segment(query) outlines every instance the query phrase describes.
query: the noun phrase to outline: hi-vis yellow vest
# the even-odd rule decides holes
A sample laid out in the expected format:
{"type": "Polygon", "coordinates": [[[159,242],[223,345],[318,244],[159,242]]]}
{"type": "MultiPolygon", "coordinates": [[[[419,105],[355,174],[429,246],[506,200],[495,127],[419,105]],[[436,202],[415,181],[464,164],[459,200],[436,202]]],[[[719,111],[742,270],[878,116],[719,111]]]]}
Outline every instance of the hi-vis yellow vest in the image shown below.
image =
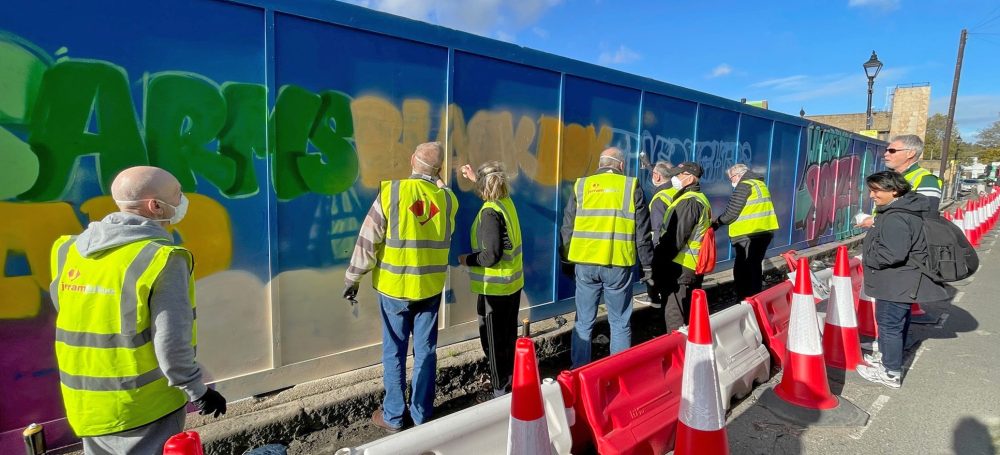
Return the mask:
{"type": "Polygon", "coordinates": [[[739,216],[729,227],[730,238],[778,230],[779,226],[775,211],[768,188],[763,181],[754,179],[741,180],[740,184],[747,184],[752,188],[746,203],[739,216]]]}
{"type": "Polygon", "coordinates": [[[938,190],[942,189],[942,181],[935,176],[929,171],[921,167],[918,167],[904,174],[904,178],[911,186],[913,191],[916,191],[925,177],[930,176],[935,177],[936,183],[938,190]]]}
{"type": "Polygon", "coordinates": [[[471,243],[473,249],[482,249],[477,233],[483,209],[490,208],[501,214],[504,220],[511,248],[504,248],[502,259],[491,267],[470,267],[471,290],[475,293],[485,295],[509,295],[523,288],[523,282],[522,241],[518,215],[512,200],[508,197],[495,201],[489,201],[485,202],[474,222],[471,231],[471,243]]]}
{"type": "Polygon", "coordinates": [[[653,203],[657,200],[661,200],[667,206],[671,205],[674,198],[679,190],[672,187],[669,187],[664,189],[657,192],[651,199],[649,206],[652,210],[653,203]]]}
{"type": "Polygon", "coordinates": [[[674,257],[673,262],[691,270],[696,270],[703,239],[707,231],[711,225],[711,205],[706,196],[700,192],[685,192],[670,205],[664,215],[663,226],[666,226],[673,211],[679,203],[685,200],[692,198],[704,206],[696,226],[687,242],[686,246],[674,257]]]}
{"type": "Polygon", "coordinates": [[[390,297],[402,300],[422,300],[443,292],[447,272],[451,238],[453,234],[458,203],[454,194],[449,190],[422,179],[413,179],[382,181],[380,192],[380,202],[387,224],[385,243],[377,252],[378,265],[372,272],[373,285],[377,291],[390,297]]]}
{"type": "Polygon", "coordinates": [[[569,247],[568,260],[577,263],[608,266],[632,267],[636,262],[635,229],[635,208],[634,195],[638,187],[636,179],[613,173],[602,173],[578,179],[575,184],[576,202],[576,213],[573,232],[569,247]]]}
{"type": "MultiPolygon", "coordinates": [[[[55,344],[62,394],[68,422],[79,437],[104,435],[138,427],[152,422],[184,406],[188,399],[182,391],[169,385],[157,361],[152,343],[149,301],[153,285],[173,252],[181,254],[193,268],[193,258],[185,248],[167,245],[167,239],[137,241],[102,252],[94,257],[82,257],[74,245],[75,236],[62,236],[54,243],[51,254],[52,281],[50,291],[57,309],[55,344]]],[[[188,290],[193,313],[195,312],[194,283],[191,277],[188,290]]],[[[196,322],[192,334],[192,345],[196,345],[196,322]]]]}

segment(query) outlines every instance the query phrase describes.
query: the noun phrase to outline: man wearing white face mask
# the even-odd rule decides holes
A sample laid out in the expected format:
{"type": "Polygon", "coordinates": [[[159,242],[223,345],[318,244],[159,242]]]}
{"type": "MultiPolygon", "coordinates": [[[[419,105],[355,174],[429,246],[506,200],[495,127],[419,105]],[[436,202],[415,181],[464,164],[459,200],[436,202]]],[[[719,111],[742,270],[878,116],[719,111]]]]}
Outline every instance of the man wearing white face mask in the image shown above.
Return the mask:
{"type": "Polygon", "coordinates": [[[57,311],[55,344],[62,394],[68,420],[75,433],[82,438],[85,454],[159,453],[168,438],[184,429],[186,402],[193,401],[203,414],[226,414],[226,398],[203,383],[200,369],[195,361],[196,329],[192,254],[186,249],[174,245],[165,227],[181,222],[189,205],[176,178],[157,167],[141,166],[124,170],[113,180],[111,193],[120,210],[90,224],[79,236],[61,236],[53,245],[50,295],[57,311]]]}
{"type": "Polygon", "coordinates": [[[764,181],[764,177],[751,171],[745,164],[735,164],[726,173],[734,189],[725,212],[713,221],[713,228],[717,229],[723,225],[729,225],[729,233],[736,256],[734,262],[733,271],[738,300],[760,293],[762,289],[762,264],[768,247],[779,225],[768,187],[764,181]]]}
{"type": "Polygon", "coordinates": [[[695,162],[685,162],[678,165],[675,169],[676,174],[671,177],[671,185],[678,190],[666,212],[658,235],[659,239],[654,252],[654,268],[665,270],[666,278],[659,289],[664,299],[663,303],[665,330],[667,334],[688,323],[692,295],[694,289],[700,289],[704,276],[696,273],[701,243],[711,223],[711,206],[707,198],[701,191],[699,180],[703,172],[702,167],[695,162]]]}

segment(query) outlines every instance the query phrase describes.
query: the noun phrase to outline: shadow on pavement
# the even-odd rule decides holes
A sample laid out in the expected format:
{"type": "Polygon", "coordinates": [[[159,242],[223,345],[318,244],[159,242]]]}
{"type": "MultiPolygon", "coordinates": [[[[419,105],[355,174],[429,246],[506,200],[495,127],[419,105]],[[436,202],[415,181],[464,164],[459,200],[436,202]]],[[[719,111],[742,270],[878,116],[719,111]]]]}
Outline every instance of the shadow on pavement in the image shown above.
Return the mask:
{"type": "Polygon", "coordinates": [[[995,444],[987,426],[976,419],[971,417],[963,417],[953,431],[952,447],[955,454],[967,454],[996,455],[997,453],[995,444]]]}

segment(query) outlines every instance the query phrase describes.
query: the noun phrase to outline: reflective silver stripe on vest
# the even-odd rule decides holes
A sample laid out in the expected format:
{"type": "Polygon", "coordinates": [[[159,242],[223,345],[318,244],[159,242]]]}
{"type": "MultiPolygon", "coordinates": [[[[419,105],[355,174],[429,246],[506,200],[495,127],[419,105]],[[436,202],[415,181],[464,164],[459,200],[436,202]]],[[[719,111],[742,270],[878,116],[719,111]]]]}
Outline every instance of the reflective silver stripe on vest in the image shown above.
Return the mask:
{"type": "Polygon", "coordinates": [[[66,386],[73,389],[91,391],[119,391],[134,390],[154,382],[164,376],[162,372],[158,367],[137,376],[119,377],[98,377],[73,375],[60,370],[60,380],[66,386]]]}
{"type": "Polygon", "coordinates": [[[77,236],[71,236],[68,240],[61,245],[57,253],[57,273],[50,285],[50,295],[54,306],[57,312],[59,311],[58,296],[58,284],[61,278],[70,246],[74,244],[77,236]]]}
{"type": "Polygon", "coordinates": [[[139,278],[149,267],[155,254],[163,245],[153,242],[149,242],[141,249],[139,253],[128,267],[125,274],[120,297],[121,333],[124,335],[132,335],[136,334],[138,303],[136,292],[137,283],[139,278]]]}
{"type": "Polygon", "coordinates": [[[748,181],[747,183],[749,184],[756,194],[758,198],[762,197],[762,194],[759,183],[755,181],[748,181]]]}
{"type": "MultiPolygon", "coordinates": [[[[626,213],[630,212],[630,208],[633,195],[632,191],[635,179],[634,177],[626,177],[625,181],[625,185],[623,193],[623,200],[622,211],[626,213]]],[[[634,215],[631,217],[634,218],[634,215]]]]}
{"type": "Polygon", "coordinates": [[[634,241],[635,237],[635,233],[615,233],[613,232],[609,233],[601,232],[579,231],[574,231],[571,237],[578,238],[604,240],[611,240],[634,241]]]}
{"type": "Polygon", "coordinates": [[[595,217],[602,216],[614,216],[626,219],[634,219],[634,213],[630,213],[626,211],[614,209],[584,209],[582,208],[577,211],[577,216],[591,216],[595,217]]]}
{"type": "Polygon", "coordinates": [[[399,192],[400,181],[396,180],[391,181],[390,200],[390,205],[389,224],[391,239],[399,240],[399,192]]]}
{"type": "Polygon", "coordinates": [[[397,238],[385,239],[385,245],[389,247],[396,248],[432,249],[446,249],[450,247],[450,240],[439,241],[433,240],[401,240],[397,238]]]}
{"type": "Polygon", "coordinates": [[[522,255],[522,247],[520,245],[510,252],[504,251],[501,259],[504,261],[513,261],[515,257],[522,255]]]}
{"type": "Polygon", "coordinates": [[[68,345],[78,347],[101,348],[124,348],[133,349],[145,345],[151,341],[151,330],[147,329],[135,335],[109,334],[99,334],[83,332],[77,332],[56,328],[55,337],[55,341],[64,343],[68,345]]]}
{"type": "Polygon", "coordinates": [[[766,211],[747,215],[741,215],[736,221],[743,221],[752,219],[768,217],[774,215],[774,211],[766,211]]]}
{"type": "Polygon", "coordinates": [[[766,203],[771,203],[772,199],[768,197],[766,198],[760,198],[746,203],[746,206],[748,206],[766,203]]]}
{"type": "Polygon", "coordinates": [[[396,274],[419,275],[438,273],[443,273],[447,271],[448,265],[436,265],[414,266],[401,266],[382,262],[379,266],[380,269],[396,274]]]}
{"type": "Polygon", "coordinates": [[[514,282],[522,277],[523,273],[521,270],[508,277],[504,276],[489,276],[470,272],[470,279],[481,282],[500,284],[509,284],[514,282]]]}

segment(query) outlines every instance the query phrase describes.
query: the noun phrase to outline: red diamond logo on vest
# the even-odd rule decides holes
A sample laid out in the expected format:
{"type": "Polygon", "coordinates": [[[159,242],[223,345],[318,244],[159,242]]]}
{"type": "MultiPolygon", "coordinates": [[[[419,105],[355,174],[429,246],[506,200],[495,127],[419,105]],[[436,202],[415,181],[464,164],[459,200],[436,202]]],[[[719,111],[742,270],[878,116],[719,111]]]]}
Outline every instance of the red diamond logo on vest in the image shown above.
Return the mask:
{"type": "Polygon", "coordinates": [[[80,276],[80,274],[79,270],[74,268],[67,271],[67,278],[71,281],[75,280],[76,279],[80,276]]]}
{"type": "Polygon", "coordinates": [[[417,200],[408,208],[417,218],[418,223],[423,226],[439,213],[439,208],[434,203],[429,201],[417,200]]]}

